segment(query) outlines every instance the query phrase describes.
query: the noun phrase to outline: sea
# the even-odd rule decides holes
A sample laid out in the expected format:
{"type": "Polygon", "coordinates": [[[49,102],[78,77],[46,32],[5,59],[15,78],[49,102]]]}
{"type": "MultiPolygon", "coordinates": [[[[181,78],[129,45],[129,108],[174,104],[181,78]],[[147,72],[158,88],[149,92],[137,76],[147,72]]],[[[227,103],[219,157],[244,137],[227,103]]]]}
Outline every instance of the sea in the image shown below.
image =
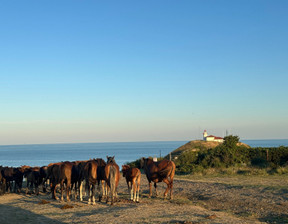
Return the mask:
{"type": "MultiPolygon", "coordinates": [[[[22,165],[37,166],[44,166],[55,162],[66,161],[87,160],[93,158],[102,158],[106,161],[106,156],[115,156],[116,161],[120,166],[128,162],[134,161],[142,157],[163,157],[189,141],[155,141],[153,142],[129,142],[107,143],[84,143],[50,144],[37,144],[15,145],[0,145],[0,166],[8,166],[17,167],[22,165]]],[[[288,139],[282,140],[242,140],[240,141],[254,147],[271,147],[288,146],[288,139]]]]}

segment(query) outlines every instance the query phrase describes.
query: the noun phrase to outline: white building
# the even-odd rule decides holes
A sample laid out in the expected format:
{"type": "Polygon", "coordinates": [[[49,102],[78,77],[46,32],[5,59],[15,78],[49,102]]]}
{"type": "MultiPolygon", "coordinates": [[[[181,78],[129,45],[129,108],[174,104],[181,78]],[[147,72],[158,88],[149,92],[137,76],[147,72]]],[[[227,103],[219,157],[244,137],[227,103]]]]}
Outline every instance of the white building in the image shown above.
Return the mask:
{"type": "Polygon", "coordinates": [[[203,140],[206,141],[210,141],[219,142],[223,143],[224,141],[225,140],[221,137],[218,137],[213,135],[209,135],[209,137],[206,130],[204,130],[203,135],[203,140]]]}

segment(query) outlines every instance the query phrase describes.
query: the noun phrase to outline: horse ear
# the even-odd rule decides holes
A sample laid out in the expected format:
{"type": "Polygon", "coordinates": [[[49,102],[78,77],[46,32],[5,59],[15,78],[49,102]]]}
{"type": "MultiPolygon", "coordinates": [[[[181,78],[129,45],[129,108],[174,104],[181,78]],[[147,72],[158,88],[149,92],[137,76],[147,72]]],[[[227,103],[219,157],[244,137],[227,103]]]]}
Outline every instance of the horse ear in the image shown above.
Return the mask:
{"type": "Polygon", "coordinates": [[[114,159],[116,157],[114,156],[111,158],[114,159]]]}
{"type": "Polygon", "coordinates": [[[108,160],[108,156],[106,156],[107,158],[108,160]]]}

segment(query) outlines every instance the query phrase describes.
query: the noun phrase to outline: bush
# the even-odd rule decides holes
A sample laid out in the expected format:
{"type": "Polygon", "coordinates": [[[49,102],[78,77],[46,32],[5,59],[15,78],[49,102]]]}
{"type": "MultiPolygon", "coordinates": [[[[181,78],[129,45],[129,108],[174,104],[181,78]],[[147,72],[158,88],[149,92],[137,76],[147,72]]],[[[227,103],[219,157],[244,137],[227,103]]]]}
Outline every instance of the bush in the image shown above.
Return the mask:
{"type": "Polygon", "coordinates": [[[268,161],[267,163],[266,159],[261,158],[257,157],[252,159],[251,160],[251,165],[259,168],[267,168],[268,166],[268,161]]]}

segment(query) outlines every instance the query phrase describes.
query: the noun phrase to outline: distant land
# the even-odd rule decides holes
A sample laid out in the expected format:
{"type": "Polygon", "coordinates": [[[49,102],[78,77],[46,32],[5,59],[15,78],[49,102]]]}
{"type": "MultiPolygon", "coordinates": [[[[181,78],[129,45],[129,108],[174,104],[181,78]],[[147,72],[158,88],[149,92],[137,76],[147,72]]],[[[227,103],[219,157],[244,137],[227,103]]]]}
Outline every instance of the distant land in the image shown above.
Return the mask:
{"type": "MultiPolygon", "coordinates": [[[[183,145],[171,152],[172,159],[173,158],[177,157],[184,152],[191,151],[198,151],[207,149],[214,148],[223,143],[212,141],[194,140],[193,141],[189,141],[189,142],[183,145]]],[[[247,144],[240,142],[238,143],[239,147],[241,145],[248,147],[246,148],[250,148],[251,147],[247,144]]]]}

